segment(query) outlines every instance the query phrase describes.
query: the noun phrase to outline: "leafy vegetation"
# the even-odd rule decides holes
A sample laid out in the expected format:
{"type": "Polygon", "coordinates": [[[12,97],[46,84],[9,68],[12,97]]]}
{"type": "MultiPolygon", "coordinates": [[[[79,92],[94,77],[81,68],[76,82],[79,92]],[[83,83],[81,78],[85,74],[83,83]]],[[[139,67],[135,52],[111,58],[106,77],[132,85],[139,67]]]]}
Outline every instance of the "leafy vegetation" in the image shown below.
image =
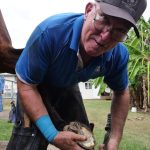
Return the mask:
{"type": "Polygon", "coordinates": [[[13,124],[12,123],[8,123],[8,121],[6,120],[0,119],[0,140],[5,140],[3,141],[8,140],[9,140],[9,139],[11,135],[13,124]]]}
{"type": "Polygon", "coordinates": [[[142,38],[137,39],[135,35],[133,30],[129,33],[129,37],[130,37],[125,43],[129,50],[130,57],[128,65],[129,76],[130,84],[130,88],[132,96],[135,99],[133,103],[135,103],[132,105],[135,105],[140,108],[144,108],[146,112],[150,104],[150,20],[146,22],[142,16],[138,23],[138,29],[140,33],[141,37],[142,38]]]}

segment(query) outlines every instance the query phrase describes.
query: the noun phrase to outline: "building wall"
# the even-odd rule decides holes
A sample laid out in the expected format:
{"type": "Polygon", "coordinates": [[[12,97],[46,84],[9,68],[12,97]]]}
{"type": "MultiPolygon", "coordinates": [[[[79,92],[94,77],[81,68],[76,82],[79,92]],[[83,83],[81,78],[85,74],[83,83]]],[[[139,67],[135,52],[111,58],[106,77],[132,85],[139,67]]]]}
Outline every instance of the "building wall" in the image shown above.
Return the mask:
{"type": "Polygon", "coordinates": [[[5,73],[0,75],[3,75],[5,79],[5,83],[4,88],[3,98],[8,99],[15,100],[16,98],[17,89],[16,80],[16,76],[12,74],[11,74],[10,74],[5,73]]]}
{"type": "Polygon", "coordinates": [[[98,89],[95,89],[91,82],[81,82],[80,81],[79,86],[81,93],[83,99],[100,99],[100,96],[98,96],[98,89]]]}
{"type": "MultiPolygon", "coordinates": [[[[16,75],[10,74],[3,74],[5,78],[5,84],[3,97],[7,98],[11,98],[12,99],[16,98],[17,89],[16,80],[16,75]]],[[[98,89],[95,89],[91,82],[89,81],[85,82],[81,82],[80,81],[79,86],[81,93],[81,94],[84,100],[85,99],[100,99],[100,96],[96,95],[98,94],[98,89]]]]}

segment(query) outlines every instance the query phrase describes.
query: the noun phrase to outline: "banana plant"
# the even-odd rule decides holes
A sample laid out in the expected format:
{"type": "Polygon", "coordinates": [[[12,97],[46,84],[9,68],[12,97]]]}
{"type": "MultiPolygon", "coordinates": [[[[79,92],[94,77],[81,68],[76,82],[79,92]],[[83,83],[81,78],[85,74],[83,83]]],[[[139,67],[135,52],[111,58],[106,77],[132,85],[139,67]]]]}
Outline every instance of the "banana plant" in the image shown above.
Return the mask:
{"type": "Polygon", "coordinates": [[[128,65],[128,72],[129,76],[130,86],[137,86],[139,82],[138,79],[143,76],[146,76],[147,98],[148,104],[150,104],[150,21],[146,22],[142,16],[138,23],[138,28],[140,32],[141,37],[139,38],[141,39],[137,39],[133,31],[131,29],[131,32],[129,34],[130,38],[124,43],[128,48],[130,56],[129,62],[128,65]]]}

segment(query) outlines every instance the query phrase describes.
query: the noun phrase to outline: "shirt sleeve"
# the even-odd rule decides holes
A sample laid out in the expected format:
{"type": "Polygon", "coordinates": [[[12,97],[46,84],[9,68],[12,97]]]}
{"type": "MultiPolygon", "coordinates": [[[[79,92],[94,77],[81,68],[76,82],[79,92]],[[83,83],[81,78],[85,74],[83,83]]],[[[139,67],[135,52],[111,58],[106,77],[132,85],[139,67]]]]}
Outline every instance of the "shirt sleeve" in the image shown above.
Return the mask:
{"type": "Polygon", "coordinates": [[[112,90],[116,91],[120,91],[126,89],[128,85],[128,72],[127,68],[129,56],[127,49],[123,44],[120,44],[113,52],[113,56],[112,61],[113,65],[111,66],[113,66],[109,74],[104,77],[104,81],[112,90]]]}
{"type": "Polygon", "coordinates": [[[37,27],[32,34],[28,41],[26,46],[21,55],[16,65],[16,73],[19,79],[25,83],[30,84],[38,84],[42,82],[47,71],[48,67],[50,63],[50,55],[49,48],[46,42],[44,32],[41,31],[39,27],[37,27]]]}

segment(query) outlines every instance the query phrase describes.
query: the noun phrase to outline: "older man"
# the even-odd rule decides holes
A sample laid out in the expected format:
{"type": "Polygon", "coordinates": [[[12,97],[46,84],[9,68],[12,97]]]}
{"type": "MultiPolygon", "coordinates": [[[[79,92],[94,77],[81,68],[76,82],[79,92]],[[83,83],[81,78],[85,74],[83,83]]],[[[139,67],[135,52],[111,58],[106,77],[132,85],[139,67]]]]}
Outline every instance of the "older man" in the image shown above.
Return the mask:
{"type": "MultiPolygon", "coordinates": [[[[71,121],[78,121],[84,124],[89,125],[89,124],[82,100],[80,92],[78,88],[77,83],[86,81],[100,76],[104,76],[104,80],[113,91],[113,97],[111,109],[112,119],[112,128],[109,141],[107,147],[108,150],[117,150],[122,136],[124,126],[128,111],[129,99],[127,65],[128,61],[128,52],[125,46],[121,43],[127,39],[127,34],[130,28],[133,27],[138,38],[139,34],[136,24],[146,7],[146,0],[96,0],[94,4],[90,2],[86,5],[85,14],[69,13],[61,14],[50,17],[37,26],[29,39],[25,48],[16,66],[16,72],[18,79],[18,88],[21,102],[24,109],[33,123],[38,128],[37,132],[41,132],[45,139],[59,148],[63,150],[83,150],[77,143],[80,141],[85,141],[87,137],[67,131],[62,131],[63,126],[71,121]],[[59,116],[58,119],[54,118],[54,114],[59,116]]],[[[101,145],[100,150],[104,149],[104,145],[101,145]]],[[[25,144],[23,149],[29,149],[25,144]]],[[[47,148],[38,146],[43,150],[47,148]]],[[[17,134],[17,129],[13,131],[17,134]]],[[[17,148],[13,145],[13,150],[17,148]]],[[[8,149],[11,147],[9,144],[8,149]]],[[[27,129],[24,134],[27,132],[27,129]]]]}

